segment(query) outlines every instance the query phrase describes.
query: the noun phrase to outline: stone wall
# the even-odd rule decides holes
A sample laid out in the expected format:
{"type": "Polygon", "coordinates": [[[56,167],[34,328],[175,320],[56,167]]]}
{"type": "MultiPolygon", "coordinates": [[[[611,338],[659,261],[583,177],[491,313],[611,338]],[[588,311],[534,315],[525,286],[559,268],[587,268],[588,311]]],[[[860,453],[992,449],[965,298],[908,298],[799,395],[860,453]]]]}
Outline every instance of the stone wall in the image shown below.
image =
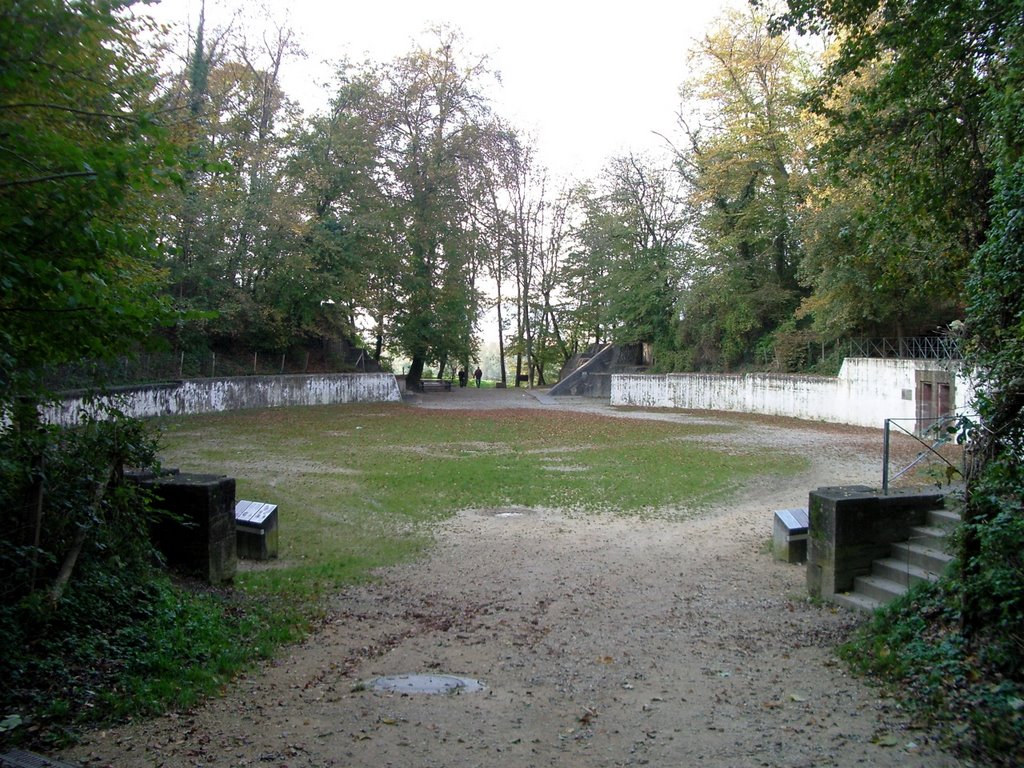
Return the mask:
{"type": "Polygon", "coordinates": [[[897,359],[847,358],[837,377],[759,373],[738,375],[689,373],[657,375],[616,374],[612,376],[611,405],[744,412],[881,428],[886,419],[915,419],[919,413],[918,394],[922,377],[948,380],[952,394],[950,405],[959,413],[967,412],[974,393],[971,381],[942,361],[897,359]]]}
{"type": "MultiPolygon", "coordinates": [[[[253,408],[288,406],[339,404],[362,402],[401,402],[401,395],[395,375],[387,373],[254,376],[184,380],[179,382],[116,390],[98,401],[115,405],[128,415],[139,418],[167,415],[185,415],[253,408]]],[[[77,424],[80,412],[102,413],[101,407],[89,402],[85,394],[67,396],[61,405],[45,410],[45,421],[62,425],[77,424]]]]}

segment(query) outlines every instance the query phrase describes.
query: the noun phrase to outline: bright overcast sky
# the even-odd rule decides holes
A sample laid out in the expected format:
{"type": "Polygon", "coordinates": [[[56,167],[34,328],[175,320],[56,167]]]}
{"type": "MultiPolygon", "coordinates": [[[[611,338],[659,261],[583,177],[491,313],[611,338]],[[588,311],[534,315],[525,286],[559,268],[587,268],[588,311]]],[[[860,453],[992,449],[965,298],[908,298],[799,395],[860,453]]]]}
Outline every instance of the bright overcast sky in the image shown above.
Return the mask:
{"type": "MultiPolygon", "coordinates": [[[[474,0],[266,0],[272,17],[288,21],[308,54],[307,62],[291,61],[281,75],[285,91],[311,112],[327,103],[326,92],[315,87],[326,80],[332,69],[321,62],[336,60],[347,54],[356,62],[368,57],[382,62],[406,53],[429,26],[442,23],[461,29],[469,52],[488,56],[503,82],[494,99],[494,110],[536,139],[542,161],[558,176],[593,177],[613,155],[662,148],[665,143],[652,133],[673,134],[678,105],[677,88],[685,77],[687,49],[727,7],[743,0],[636,0],[603,4],[573,0],[521,0],[501,3],[474,0]]],[[[160,19],[196,25],[201,0],[163,0],[156,13],[160,19]]],[[[223,24],[238,3],[234,0],[207,0],[207,25],[223,24]]],[[[247,13],[259,17],[252,2],[247,13]]]]}

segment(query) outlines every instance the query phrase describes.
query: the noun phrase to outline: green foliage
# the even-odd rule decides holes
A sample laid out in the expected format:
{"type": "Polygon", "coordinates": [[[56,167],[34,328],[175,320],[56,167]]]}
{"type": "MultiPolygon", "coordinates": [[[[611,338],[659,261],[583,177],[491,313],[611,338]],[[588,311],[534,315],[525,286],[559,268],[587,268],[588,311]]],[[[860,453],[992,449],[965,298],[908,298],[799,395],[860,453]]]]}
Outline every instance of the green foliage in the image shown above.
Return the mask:
{"type": "Polygon", "coordinates": [[[900,599],[880,610],[839,653],[861,673],[877,676],[919,716],[937,723],[950,747],[963,756],[992,766],[1018,766],[1024,759],[1024,681],[1010,669],[1019,665],[1021,651],[1019,634],[1017,648],[979,646],[980,654],[961,632],[958,606],[961,583],[954,578],[936,585],[920,584],[900,599]]]}
{"type": "Polygon", "coordinates": [[[5,4],[0,29],[0,90],[4,95],[0,116],[0,401],[37,392],[40,367],[85,357],[102,358],[118,354],[150,335],[155,321],[165,313],[156,289],[160,282],[148,209],[153,191],[165,182],[174,156],[149,102],[155,82],[150,66],[134,43],[134,29],[125,19],[122,2],[43,2],[5,4]]]}
{"type": "Polygon", "coordinates": [[[156,448],[151,435],[139,422],[113,418],[108,421],[88,421],[78,429],[29,428],[26,422],[0,433],[0,526],[5,533],[0,541],[0,581],[4,607],[0,614],[0,631],[12,644],[0,663],[0,677],[13,683],[3,695],[8,711],[36,714],[49,703],[53,690],[62,691],[57,701],[74,698],[77,706],[86,706],[87,697],[75,696],[63,686],[88,688],[90,671],[77,668],[80,661],[99,655],[95,633],[137,616],[135,605],[143,606],[155,556],[147,538],[151,514],[146,493],[120,480],[123,466],[152,466],[156,448]]]}
{"type": "Polygon", "coordinates": [[[102,421],[87,420],[81,428],[63,429],[21,423],[19,428],[0,431],[0,516],[3,532],[0,583],[6,600],[18,601],[50,587],[57,575],[57,569],[81,534],[87,543],[77,561],[77,568],[144,570],[151,558],[146,527],[150,515],[145,494],[120,481],[123,466],[150,467],[155,461],[155,444],[149,431],[138,421],[114,418],[102,421]]]}
{"type": "Polygon", "coordinates": [[[727,369],[753,362],[756,342],[792,314],[801,296],[795,273],[802,253],[793,225],[807,192],[808,123],[800,109],[801,92],[807,78],[808,63],[788,38],[769,36],[765,15],[749,10],[730,14],[706,36],[697,52],[695,74],[684,88],[688,108],[700,116],[682,124],[690,147],[678,156],[679,169],[691,188],[690,203],[696,219],[696,245],[687,270],[688,285],[681,298],[681,345],[687,349],[695,367],[727,369]]]}
{"type": "Polygon", "coordinates": [[[73,740],[78,729],[135,716],[152,716],[169,710],[185,710],[206,697],[220,693],[233,676],[257,662],[270,657],[275,649],[299,638],[310,620],[298,611],[295,604],[266,597],[252,598],[240,593],[206,591],[194,585],[174,585],[161,573],[91,572],[73,585],[58,608],[26,603],[0,608],[0,625],[11,644],[0,663],[0,671],[9,683],[0,694],[0,706],[5,713],[16,713],[18,722],[5,733],[0,730],[0,743],[54,746],[73,740]]]}

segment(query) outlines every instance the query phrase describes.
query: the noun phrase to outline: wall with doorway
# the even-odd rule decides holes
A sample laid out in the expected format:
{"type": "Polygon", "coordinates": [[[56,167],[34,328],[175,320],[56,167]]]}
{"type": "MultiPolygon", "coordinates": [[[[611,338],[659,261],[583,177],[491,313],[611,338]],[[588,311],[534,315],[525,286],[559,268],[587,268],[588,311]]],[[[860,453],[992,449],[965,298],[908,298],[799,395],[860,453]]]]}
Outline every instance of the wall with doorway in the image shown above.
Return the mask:
{"type": "Polygon", "coordinates": [[[837,377],[761,373],[741,374],[715,374],[687,373],[656,375],[617,374],[612,376],[611,405],[726,411],[790,417],[859,426],[882,427],[886,419],[913,420],[947,415],[936,411],[944,406],[948,413],[964,413],[970,410],[974,386],[950,362],[930,360],[847,358],[837,377]]]}

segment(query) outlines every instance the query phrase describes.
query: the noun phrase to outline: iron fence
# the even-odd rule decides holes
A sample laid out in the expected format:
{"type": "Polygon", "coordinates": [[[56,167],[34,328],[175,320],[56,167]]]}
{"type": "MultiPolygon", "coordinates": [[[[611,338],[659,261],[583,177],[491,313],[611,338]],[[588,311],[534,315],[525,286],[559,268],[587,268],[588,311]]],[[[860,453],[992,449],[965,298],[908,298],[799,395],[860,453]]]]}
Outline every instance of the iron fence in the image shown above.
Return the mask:
{"type": "Polygon", "coordinates": [[[962,356],[958,340],[947,336],[927,336],[921,337],[854,339],[843,342],[846,357],[891,358],[942,360],[961,360],[962,356]]]}

